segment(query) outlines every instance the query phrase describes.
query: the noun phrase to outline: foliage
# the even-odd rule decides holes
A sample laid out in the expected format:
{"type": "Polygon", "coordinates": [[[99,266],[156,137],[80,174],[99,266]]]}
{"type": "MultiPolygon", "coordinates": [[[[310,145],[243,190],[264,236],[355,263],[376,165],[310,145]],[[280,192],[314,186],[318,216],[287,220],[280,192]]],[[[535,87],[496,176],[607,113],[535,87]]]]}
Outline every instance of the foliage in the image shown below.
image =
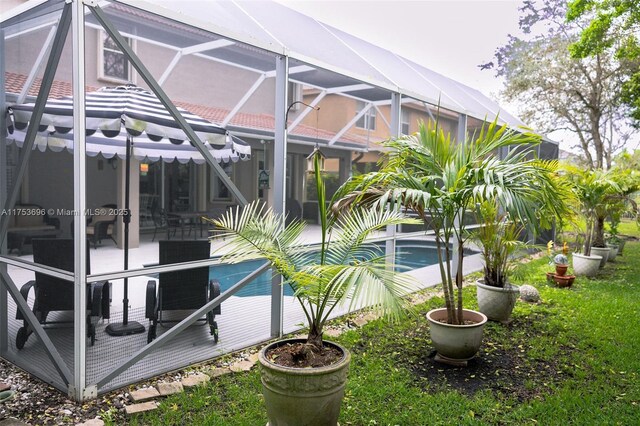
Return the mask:
{"type": "Polygon", "coordinates": [[[610,202],[617,199],[620,192],[620,187],[615,180],[613,171],[605,172],[599,169],[593,170],[582,169],[568,165],[564,165],[568,178],[572,183],[573,189],[580,204],[580,208],[585,219],[586,225],[583,254],[589,257],[596,235],[596,224],[600,217],[605,217],[610,202]]]}
{"type": "Polygon", "coordinates": [[[443,132],[438,123],[420,124],[418,133],[387,141],[383,145],[387,148],[384,165],[379,172],[356,176],[346,183],[336,195],[343,197],[338,206],[355,203],[380,209],[391,208],[405,208],[414,212],[434,230],[449,323],[461,324],[463,312],[462,288],[463,246],[467,237],[465,216],[481,201],[498,202],[513,219],[534,227],[564,213],[564,198],[557,195],[564,191],[553,177],[557,164],[553,161],[541,161],[531,158],[534,146],[540,141],[538,136],[526,131],[520,132],[497,125],[497,117],[491,124],[485,123],[478,134],[457,142],[443,132]],[[494,154],[511,148],[503,160],[494,154]]]}
{"type": "Polygon", "coordinates": [[[483,68],[494,68],[497,75],[505,78],[506,86],[502,94],[508,101],[517,102],[521,107],[521,114],[525,121],[533,123],[543,134],[565,129],[575,135],[587,167],[594,168],[611,168],[612,156],[624,146],[632,131],[624,119],[629,110],[620,100],[623,85],[630,75],[639,69],[637,61],[618,57],[613,49],[603,49],[590,58],[573,58],[568,49],[578,38],[578,33],[587,18],[577,19],[568,24],[565,20],[566,2],[559,0],[528,1],[521,8],[520,28],[527,34],[521,38],[511,36],[507,44],[497,49],[494,62],[482,65],[483,68]]]}
{"type": "Polygon", "coordinates": [[[315,178],[321,229],[321,241],[319,252],[315,253],[299,240],[305,224],[297,219],[285,226],[285,218],[256,202],[211,221],[228,239],[222,261],[234,263],[263,258],[283,277],[284,283],[290,285],[303,310],[309,325],[308,343],[318,348],[322,348],[322,335],[324,324],[336,306],[346,301],[351,301],[352,307],[356,304],[370,305],[396,317],[403,312],[404,303],[401,297],[408,292],[411,284],[407,276],[397,273],[387,265],[385,256],[379,254],[375,247],[365,241],[372,233],[390,226],[405,223],[421,223],[417,220],[409,219],[399,212],[374,210],[363,211],[355,209],[342,216],[332,215],[326,206],[325,182],[319,168],[319,150],[314,155],[315,178]]]}
{"type": "MultiPolygon", "coordinates": [[[[526,263],[526,274],[518,283],[532,284],[539,289],[543,302],[539,304],[517,303],[510,326],[487,322],[484,343],[477,363],[463,369],[437,367],[439,375],[430,379],[417,373],[434,365],[426,355],[431,347],[423,316],[411,316],[393,324],[380,319],[343,334],[335,339],[352,351],[352,364],[339,424],[364,425],[501,425],[637,425],[640,396],[640,327],[630,326],[629,319],[637,318],[640,295],[640,245],[632,242],[607,275],[594,279],[578,279],[571,290],[557,288],[545,282],[546,258],[526,263]],[[471,387],[475,385],[482,390],[468,393],[451,383],[450,376],[459,370],[471,387]],[[501,359],[492,364],[492,374],[483,375],[474,370],[494,354],[501,359]],[[525,382],[517,384],[508,373],[523,375],[525,382]]],[[[162,400],[158,409],[110,422],[106,425],[194,425],[233,426],[266,424],[267,420],[261,400],[259,371],[252,371],[225,375],[162,400]]],[[[423,314],[442,303],[441,298],[434,298],[415,307],[423,314]]],[[[473,285],[464,289],[473,301],[473,285]]]]}
{"type": "Polygon", "coordinates": [[[503,288],[510,287],[509,276],[513,269],[513,257],[517,251],[528,246],[519,240],[525,228],[520,224],[509,220],[508,214],[501,214],[496,204],[486,200],[478,205],[478,222],[481,226],[471,233],[471,239],[480,245],[484,262],[484,283],[490,286],[503,288]]]}
{"type": "MultiPolygon", "coordinates": [[[[569,2],[567,16],[568,22],[576,22],[582,20],[586,17],[590,18],[587,24],[581,30],[579,39],[570,46],[570,53],[577,58],[593,57],[606,51],[613,50],[618,58],[634,61],[640,60],[640,10],[637,6],[637,2],[629,0],[574,0],[569,2]]],[[[631,108],[630,115],[634,119],[636,128],[640,123],[640,70],[635,69],[624,83],[622,87],[622,100],[631,108]]]]}

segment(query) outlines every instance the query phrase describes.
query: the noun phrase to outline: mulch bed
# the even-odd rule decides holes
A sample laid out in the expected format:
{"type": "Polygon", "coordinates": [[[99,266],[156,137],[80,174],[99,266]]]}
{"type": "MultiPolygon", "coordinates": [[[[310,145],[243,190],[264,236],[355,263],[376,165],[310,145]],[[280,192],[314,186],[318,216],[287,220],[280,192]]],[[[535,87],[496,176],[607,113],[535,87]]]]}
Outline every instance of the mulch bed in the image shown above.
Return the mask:
{"type": "Polygon", "coordinates": [[[267,359],[276,364],[281,366],[299,368],[315,368],[327,366],[337,363],[343,358],[344,354],[336,348],[331,346],[324,346],[321,351],[312,345],[304,343],[293,343],[279,346],[267,351],[266,355],[267,359]]]}
{"type": "MultiPolygon", "coordinates": [[[[552,387],[570,378],[570,373],[563,366],[564,362],[556,357],[544,360],[527,355],[531,347],[526,341],[515,341],[508,345],[492,340],[490,333],[485,333],[482,346],[477,356],[468,361],[467,367],[457,367],[434,361],[435,351],[427,353],[422,357],[414,360],[408,367],[415,375],[416,381],[424,390],[456,390],[466,395],[472,395],[481,391],[490,391],[514,398],[521,402],[529,401],[548,393],[552,387]]],[[[502,327],[530,330],[526,339],[536,339],[535,331],[531,327],[532,319],[524,318],[502,327]]],[[[566,355],[571,354],[575,349],[561,346],[558,351],[566,355]]]]}

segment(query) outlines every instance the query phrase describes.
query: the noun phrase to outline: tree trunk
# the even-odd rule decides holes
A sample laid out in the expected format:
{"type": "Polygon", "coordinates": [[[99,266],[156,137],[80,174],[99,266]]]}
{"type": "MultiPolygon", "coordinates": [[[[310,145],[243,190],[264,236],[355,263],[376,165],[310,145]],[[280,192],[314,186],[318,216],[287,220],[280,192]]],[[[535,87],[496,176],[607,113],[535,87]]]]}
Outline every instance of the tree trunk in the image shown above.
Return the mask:
{"type": "Polygon", "coordinates": [[[313,323],[315,324],[310,324],[309,332],[307,340],[308,344],[312,345],[319,350],[321,350],[323,346],[322,331],[320,325],[313,323]]]}
{"type": "Polygon", "coordinates": [[[604,236],[604,225],[605,217],[597,217],[594,225],[593,240],[591,245],[594,247],[606,247],[604,236]]]}

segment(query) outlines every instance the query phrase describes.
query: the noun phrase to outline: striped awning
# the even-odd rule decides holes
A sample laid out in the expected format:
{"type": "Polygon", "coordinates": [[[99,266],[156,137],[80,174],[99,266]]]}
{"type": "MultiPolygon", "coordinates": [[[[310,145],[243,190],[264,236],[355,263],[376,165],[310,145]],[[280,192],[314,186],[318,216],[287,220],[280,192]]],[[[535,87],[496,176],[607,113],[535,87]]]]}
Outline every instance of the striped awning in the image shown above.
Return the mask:
{"type": "MultiPolygon", "coordinates": [[[[141,160],[154,161],[158,160],[187,162],[191,160],[201,164],[204,159],[156,96],[139,87],[132,85],[113,87],[106,87],[86,94],[86,148],[89,155],[103,154],[107,159],[116,155],[125,158],[125,144],[127,134],[133,137],[133,156],[141,160]]],[[[73,150],[73,97],[66,97],[47,101],[38,130],[35,147],[43,151],[48,148],[54,151],[73,150]]],[[[224,129],[182,108],[176,107],[217,161],[235,161],[250,158],[251,149],[247,143],[230,134],[224,129]]],[[[21,146],[35,103],[12,105],[9,112],[12,117],[8,122],[9,141],[14,141],[21,146]]]]}

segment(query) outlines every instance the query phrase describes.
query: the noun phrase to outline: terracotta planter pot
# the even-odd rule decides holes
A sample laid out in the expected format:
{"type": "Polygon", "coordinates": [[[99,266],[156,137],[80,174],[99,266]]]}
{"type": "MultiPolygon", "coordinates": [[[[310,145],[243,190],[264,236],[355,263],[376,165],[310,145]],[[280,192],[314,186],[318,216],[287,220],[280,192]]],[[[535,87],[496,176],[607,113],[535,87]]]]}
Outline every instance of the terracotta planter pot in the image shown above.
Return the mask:
{"type": "Polygon", "coordinates": [[[615,258],[617,257],[619,249],[620,246],[616,244],[607,244],[607,246],[610,250],[609,256],[607,261],[610,262],[615,262],[615,258]]]}
{"type": "Polygon", "coordinates": [[[487,321],[487,317],[482,313],[470,310],[463,310],[463,319],[468,320],[475,321],[475,324],[465,325],[454,325],[440,322],[440,320],[447,321],[447,312],[446,307],[429,311],[426,316],[430,324],[430,333],[433,344],[440,358],[445,362],[458,363],[462,364],[476,355],[482,342],[483,328],[487,321]]]}
{"type": "Polygon", "coordinates": [[[573,271],[576,276],[583,276],[592,277],[597,275],[602,256],[597,256],[592,254],[591,256],[585,256],[578,253],[574,253],[572,258],[573,264],[573,271]]]}
{"type": "Polygon", "coordinates": [[[554,275],[554,281],[557,283],[558,287],[571,287],[576,277],[575,275],[565,275],[561,276],[557,275],[554,275]]]}
{"type": "Polygon", "coordinates": [[[568,265],[562,264],[555,264],[556,274],[557,275],[561,276],[565,275],[568,269],[568,265]]]}
{"type": "Polygon", "coordinates": [[[610,250],[611,249],[607,247],[601,248],[603,247],[591,247],[591,253],[592,255],[601,256],[602,258],[600,262],[600,268],[604,267],[609,257],[610,250]]]}
{"type": "Polygon", "coordinates": [[[297,425],[320,426],[336,426],[338,420],[345,387],[350,360],[350,353],[344,348],[337,344],[325,341],[325,345],[330,345],[340,349],[345,356],[337,363],[330,366],[318,368],[295,368],[280,366],[267,360],[264,354],[270,349],[288,343],[304,342],[304,339],[288,339],[270,344],[261,350],[258,357],[261,367],[261,378],[269,422],[268,426],[292,426],[297,425]]]}
{"type": "Polygon", "coordinates": [[[518,286],[511,286],[504,288],[495,287],[484,284],[484,280],[476,280],[477,294],[477,299],[480,312],[487,316],[489,320],[504,322],[508,321],[515,305],[520,291],[518,286]]]}

